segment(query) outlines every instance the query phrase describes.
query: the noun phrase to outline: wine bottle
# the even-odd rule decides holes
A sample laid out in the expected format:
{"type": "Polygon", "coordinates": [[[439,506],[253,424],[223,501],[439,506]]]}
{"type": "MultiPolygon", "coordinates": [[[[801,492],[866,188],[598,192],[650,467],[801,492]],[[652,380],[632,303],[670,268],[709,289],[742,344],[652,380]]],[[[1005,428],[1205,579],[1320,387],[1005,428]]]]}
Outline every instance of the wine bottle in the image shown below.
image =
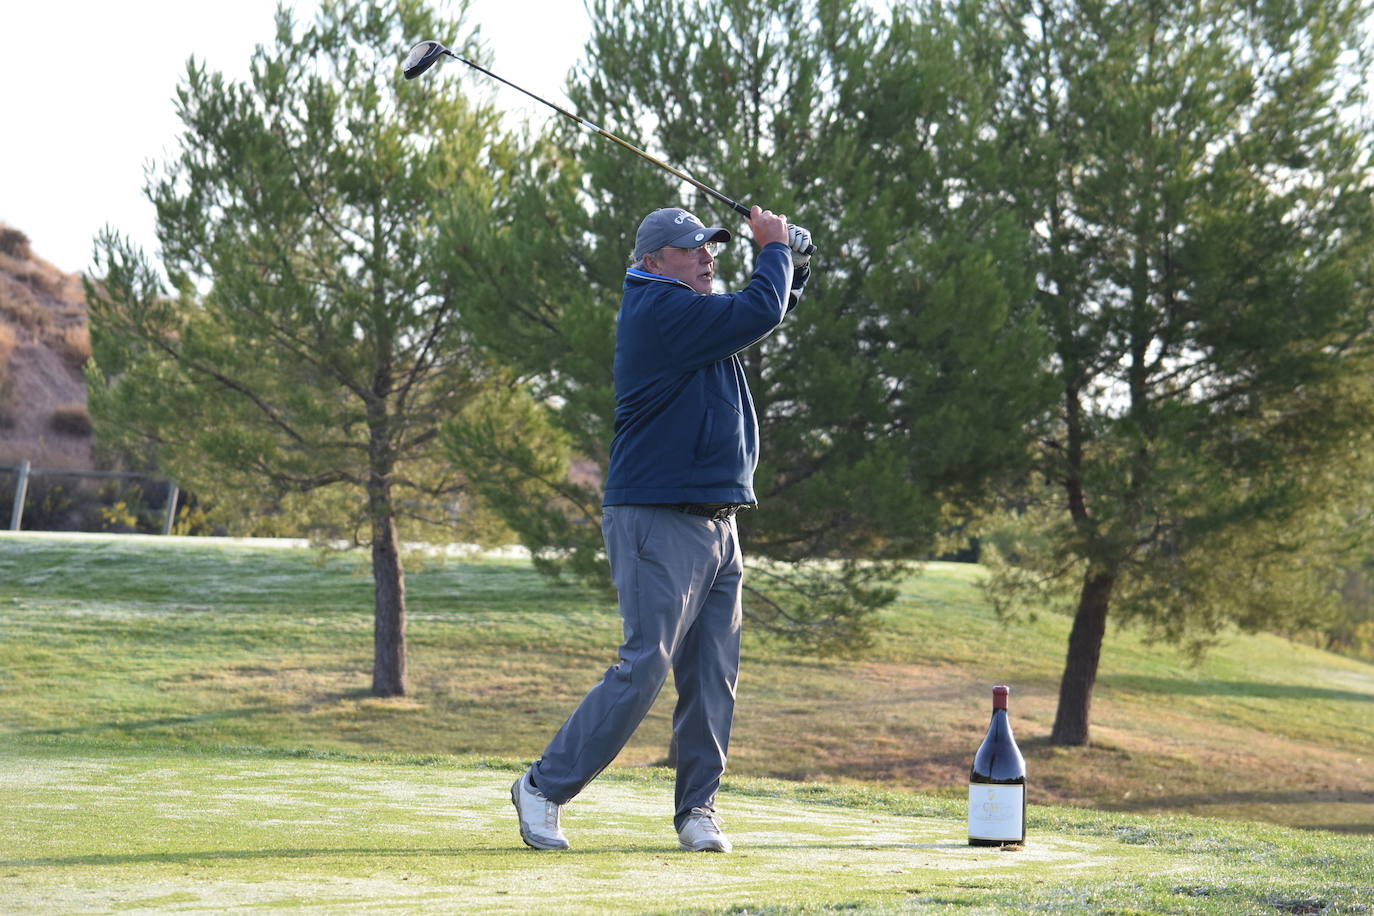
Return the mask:
{"type": "Polygon", "coordinates": [[[1025,829],[1025,763],[1009,724],[1007,707],[1009,690],[1008,686],[994,686],[992,718],[985,736],[977,751],[970,772],[968,811],[968,843],[973,846],[1001,846],[1024,843],[1025,829]]]}

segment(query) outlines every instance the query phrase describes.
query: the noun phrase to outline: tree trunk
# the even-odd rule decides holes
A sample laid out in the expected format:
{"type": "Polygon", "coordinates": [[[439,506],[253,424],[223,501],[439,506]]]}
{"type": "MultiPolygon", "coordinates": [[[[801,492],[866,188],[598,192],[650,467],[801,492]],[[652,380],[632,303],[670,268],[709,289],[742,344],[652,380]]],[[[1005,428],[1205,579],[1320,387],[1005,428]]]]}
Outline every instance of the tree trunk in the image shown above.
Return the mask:
{"type": "Polygon", "coordinates": [[[375,477],[369,487],[369,498],[372,510],[372,567],[375,595],[373,693],[378,696],[403,696],[408,692],[407,671],[405,584],[399,553],[399,542],[388,484],[375,477]]]}
{"type": "Polygon", "coordinates": [[[1079,746],[1086,744],[1089,736],[1089,717],[1093,690],[1100,658],[1111,592],[1115,581],[1114,573],[1089,570],[1084,579],[1078,607],[1069,639],[1065,669],[1062,677],[1057,712],[1050,738],[1051,744],[1079,746]]]}

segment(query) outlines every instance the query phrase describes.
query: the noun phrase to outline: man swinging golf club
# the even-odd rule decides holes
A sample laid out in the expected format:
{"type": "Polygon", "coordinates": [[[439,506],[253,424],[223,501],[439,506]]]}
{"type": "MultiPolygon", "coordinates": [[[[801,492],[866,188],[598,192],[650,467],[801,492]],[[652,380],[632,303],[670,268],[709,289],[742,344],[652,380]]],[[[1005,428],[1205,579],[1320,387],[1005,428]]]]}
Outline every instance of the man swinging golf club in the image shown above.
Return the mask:
{"type": "Polygon", "coordinates": [[[713,294],[714,257],[732,234],[676,207],[653,211],[640,222],[618,316],[613,370],[617,402],[609,467],[603,499],[602,528],[624,630],[618,661],[587,694],[536,760],[511,788],[523,841],[535,849],[565,849],[569,845],[560,827],[560,809],[611,763],[643,720],[672,669],[678,697],[672,721],[677,758],[674,824],[682,850],[730,852],[713,806],[725,766],[733,714],[740,648],[742,564],[735,515],[756,504],[752,481],[758,458],[758,428],[744,370],[737,354],[773,332],[796,303],[809,276],[810,234],[771,212],[752,207],[747,221],[759,249],[751,282],[737,293],[713,294]]]}

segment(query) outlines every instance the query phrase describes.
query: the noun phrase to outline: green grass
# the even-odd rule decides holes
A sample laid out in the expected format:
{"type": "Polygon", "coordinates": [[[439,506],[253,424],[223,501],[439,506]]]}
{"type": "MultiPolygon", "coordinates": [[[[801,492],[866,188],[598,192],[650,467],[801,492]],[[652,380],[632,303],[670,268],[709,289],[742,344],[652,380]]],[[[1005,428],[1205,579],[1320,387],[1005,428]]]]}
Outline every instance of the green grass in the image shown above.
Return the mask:
{"type": "Polygon", "coordinates": [[[78,758],[59,745],[0,748],[0,796],[10,827],[0,839],[0,874],[14,912],[223,912],[233,910],[429,913],[671,913],[955,912],[1148,913],[1368,913],[1374,862],[1363,845],[1335,835],[1180,818],[1163,819],[1048,808],[1033,811],[1030,842],[1021,852],[968,848],[959,804],[895,792],[734,780],[725,788],[737,853],[727,856],[680,854],[668,824],[673,790],[666,770],[610,771],[566,810],[565,826],[576,845],[567,853],[531,853],[516,842],[507,792],[516,768],[472,761],[84,746],[78,758]]]}
{"type": "Polygon", "coordinates": [[[202,912],[232,909],[429,912],[1000,912],[1185,913],[1374,912],[1369,839],[1374,829],[1374,666],[1266,636],[1234,636],[1199,666],[1128,631],[1110,631],[1093,708],[1094,743],[1075,750],[1048,745],[1068,621],[1054,616],[1008,625],[994,618],[976,587],[978,568],[937,563],[905,584],[875,646],[860,659],[817,659],[749,637],[723,811],[740,852],[727,858],[678,855],[670,828],[671,776],[653,765],[667,748],[671,687],[617,763],[567,810],[573,855],[541,856],[518,847],[506,793],[520,762],[530,759],[614,656],[620,622],[602,595],[545,582],[523,561],[430,562],[408,577],[412,696],[388,701],[370,697],[371,583],[357,558],[202,540],[26,535],[0,537],[0,912],[202,912]],[[963,844],[963,789],[969,760],[986,723],[989,686],[1012,683],[1013,718],[1031,773],[1030,843],[1022,853],[976,851],[963,844]]]}

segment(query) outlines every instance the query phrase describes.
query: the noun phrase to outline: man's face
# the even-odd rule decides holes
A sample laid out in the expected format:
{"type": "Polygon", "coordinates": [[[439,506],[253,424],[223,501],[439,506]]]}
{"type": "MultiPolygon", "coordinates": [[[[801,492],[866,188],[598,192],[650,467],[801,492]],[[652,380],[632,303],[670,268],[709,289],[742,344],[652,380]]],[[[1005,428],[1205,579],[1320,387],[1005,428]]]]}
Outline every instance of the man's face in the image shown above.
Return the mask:
{"type": "Polygon", "coordinates": [[[685,282],[698,293],[707,294],[711,292],[714,273],[714,257],[711,249],[717,247],[713,242],[700,247],[690,248],[664,247],[657,258],[652,257],[646,258],[646,264],[651,272],[685,282]]]}

